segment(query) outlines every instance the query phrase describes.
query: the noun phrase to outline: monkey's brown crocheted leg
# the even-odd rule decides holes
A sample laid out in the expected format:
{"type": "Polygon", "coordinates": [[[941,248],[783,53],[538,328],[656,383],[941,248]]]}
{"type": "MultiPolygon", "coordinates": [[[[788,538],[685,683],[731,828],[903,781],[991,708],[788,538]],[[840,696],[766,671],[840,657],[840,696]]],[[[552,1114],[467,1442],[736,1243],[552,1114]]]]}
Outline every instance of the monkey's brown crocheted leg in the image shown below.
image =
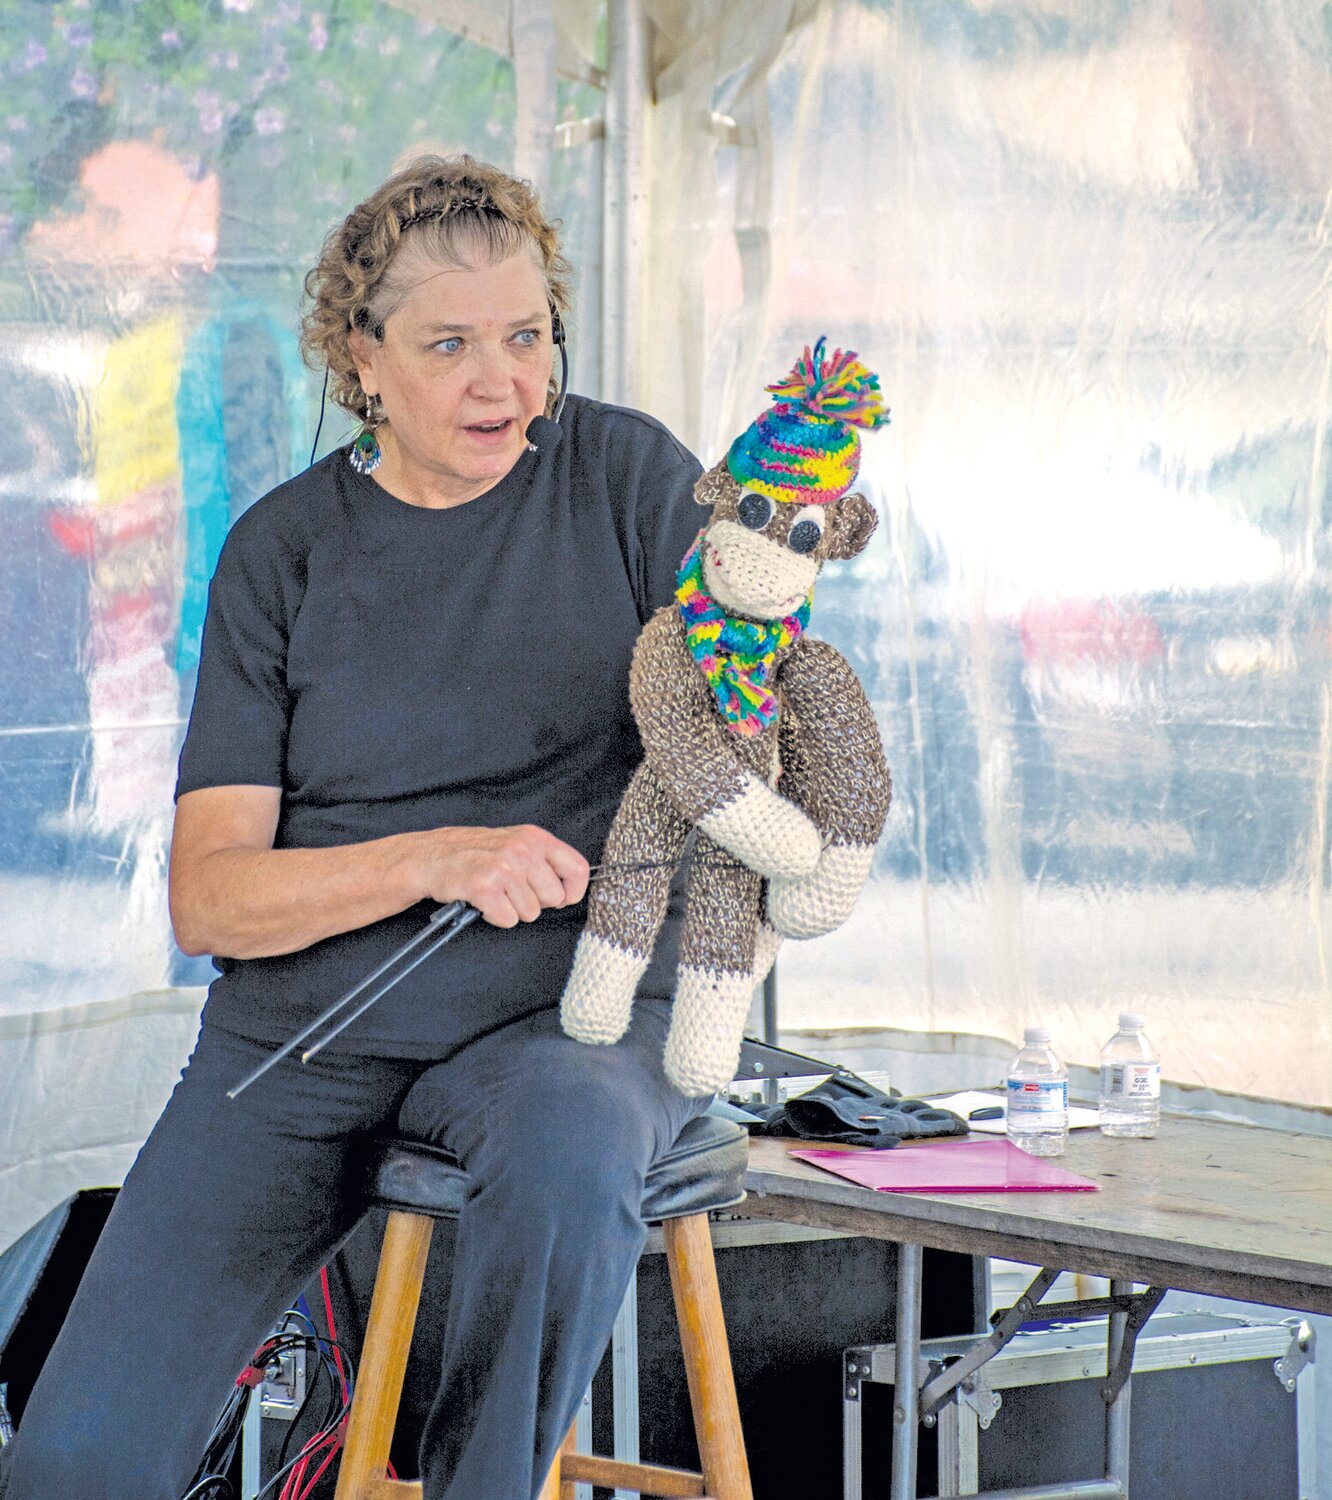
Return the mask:
{"type": "Polygon", "coordinates": [[[783,703],[780,731],[782,770],[780,793],[803,809],[818,827],[826,843],[813,874],[770,880],[766,894],[766,916],[773,926],[787,938],[810,938],[833,930],[847,920],[869,873],[875,845],[883,829],[891,796],[891,783],[873,713],[853,669],[833,647],[807,637],[799,642],[785,663],[781,680],[783,703]]]}
{"type": "Polygon", "coordinates": [[[672,1020],[665,1051],[665,1071],[673,1083],[687,1096],[704,1096],[724,1088],[734,1078],[744,1026],[754,990],[755,941],[761,883],[760,877],[701,834],[693,856],[672,1020]]]}
{"type": "Polygon", "coordinates": [[[690,827],[669,801],[646,763],[640,766],[624,795],[603,851],[604,873],[594,877],[589,899],[588,920],[580,938],[561,1003],[561,1024],[568,1035],[589,1043],[609,1044],[618,1041],[628,1027],[636,987],[646,968],[666,911],[670,884],[690,827]],[[643,869],[620,868],[649,862],[656,867],[643,869]]]}

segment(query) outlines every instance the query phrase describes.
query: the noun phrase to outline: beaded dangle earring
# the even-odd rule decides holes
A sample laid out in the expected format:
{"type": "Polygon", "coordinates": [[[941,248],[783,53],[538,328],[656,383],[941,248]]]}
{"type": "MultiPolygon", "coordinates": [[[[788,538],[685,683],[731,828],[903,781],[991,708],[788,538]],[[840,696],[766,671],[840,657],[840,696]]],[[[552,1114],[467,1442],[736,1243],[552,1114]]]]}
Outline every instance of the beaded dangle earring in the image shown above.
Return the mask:
{"type": "Polygon", "coordinates": [[[367,401],[367,410],[362,429],[353,442],[349,455],[349,462],[358,473],[367,475],[373,473],[382,462],[383,454],[376,435],[376,430],[385,420],[382,404],[377,396],[370,396],[367,401]]]}

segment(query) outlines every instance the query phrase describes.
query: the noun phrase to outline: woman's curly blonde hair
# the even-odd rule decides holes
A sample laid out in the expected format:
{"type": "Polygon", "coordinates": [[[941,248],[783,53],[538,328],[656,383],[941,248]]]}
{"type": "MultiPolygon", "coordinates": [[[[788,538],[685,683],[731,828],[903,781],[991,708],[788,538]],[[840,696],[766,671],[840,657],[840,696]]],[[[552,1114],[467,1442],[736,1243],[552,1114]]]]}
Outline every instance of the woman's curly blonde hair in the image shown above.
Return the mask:
{"type": "Polygon", "coordinates": [[[353,328],[382,339],[385,322],[410,289],[415,275],[398,252],[406,245],[432,263],[461,268],[496,263],[526,247],[542,272],[551,302],[565,322],[569,313],[571,269],[559,246],[558,223],[546,219],[532,186],[465,154],[453,156],[423,155],[415,158],[388,179],[326,236],[317,265],[306,276],[304,286],[310,305],[302,321],[301,349],[310,367],[329,369],[329,398],[359,419],[366,420],[369,405],[350,348],[353,328]]]}

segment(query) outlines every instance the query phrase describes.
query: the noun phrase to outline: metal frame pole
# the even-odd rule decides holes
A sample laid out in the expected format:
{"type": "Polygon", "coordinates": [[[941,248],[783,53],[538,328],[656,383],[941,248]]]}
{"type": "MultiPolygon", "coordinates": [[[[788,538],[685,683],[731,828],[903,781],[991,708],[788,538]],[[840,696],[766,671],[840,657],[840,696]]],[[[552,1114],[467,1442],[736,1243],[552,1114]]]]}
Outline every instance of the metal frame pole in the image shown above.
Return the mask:
{"type": "Polygon", "coordinates": [[[642,0],[609,0],[607,15],[607,71],[603,200],[602,399],[617,404],[636,404],[641,349],[641,315],[646,266],[647,184],[647,112],[651,97],[650,56],[650,26],[642,0]]]}
{"type": "MultiPolygon", "coordinates": [[[[637,1273],[637,1267],[630,1279],[614,1325],[612,1337],[613,1439],[613,1456],[618,1461],[637,1464],[640,1459],[640,1414],[637,1273]]],[[[617,1487],[614,1500],[634,1500],[630,1492],[617,1487]]]]}
{"type": "MultiPolygon", "coordinates": [[[[1106,1478],[1118,1486],[1127,1500],[1129,1482],[1131,1377],[1127,1377],[1106,1408],[1106,1478]]],[[[1111,1377],[1119,1363],[1129,1329],[1129,1314],[1127,1310],[1111,1312],[1108,1321],[1107,1380],[1111,1377]]],[[[1110,1296],[1131,1296],[1134,1288],[1131,1281],[1111,1280],[1110,1296]]]]}
{"type": "Polygon", "coordinates": [[[892,1453],[891,1500],[916,1500],[916,1482],[918,1439],[918,1386],[921,1331],[920,1324],[923,1247],[903,1242],[898,1247],[895,1347],[896,1370],[895,1374],[892,1453]]]}

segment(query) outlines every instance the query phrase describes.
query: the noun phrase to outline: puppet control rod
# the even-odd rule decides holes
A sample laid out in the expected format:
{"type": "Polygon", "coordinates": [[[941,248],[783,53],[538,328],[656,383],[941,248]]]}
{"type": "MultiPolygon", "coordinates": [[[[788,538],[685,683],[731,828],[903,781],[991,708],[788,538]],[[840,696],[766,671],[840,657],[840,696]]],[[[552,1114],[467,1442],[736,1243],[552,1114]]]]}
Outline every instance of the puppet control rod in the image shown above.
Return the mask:
{"type": "MultiPolygon", "coordinates": [[[[387,957],[383,962],[284,1044],[226,1094],[232,1100],[326,1025],[335,1022],[328,1031],[302,1052],[300,1061],[304,1064],[381,999],[391,988],[445,944],[451,940],[480,915],[478,909],[462,901],[455,901],[442,906],[431,915],[426,925],[387,957]],[[420,944],[424,944],[406,965],[389,977],[350,1011],[343,1013],[368,988],[406,958],[420,944]]],[[[604,863],[590,867],[592,878],[599,878],[611,873],[624,873],[676,863],[672,860],[617,864],[604,863]]]]}

